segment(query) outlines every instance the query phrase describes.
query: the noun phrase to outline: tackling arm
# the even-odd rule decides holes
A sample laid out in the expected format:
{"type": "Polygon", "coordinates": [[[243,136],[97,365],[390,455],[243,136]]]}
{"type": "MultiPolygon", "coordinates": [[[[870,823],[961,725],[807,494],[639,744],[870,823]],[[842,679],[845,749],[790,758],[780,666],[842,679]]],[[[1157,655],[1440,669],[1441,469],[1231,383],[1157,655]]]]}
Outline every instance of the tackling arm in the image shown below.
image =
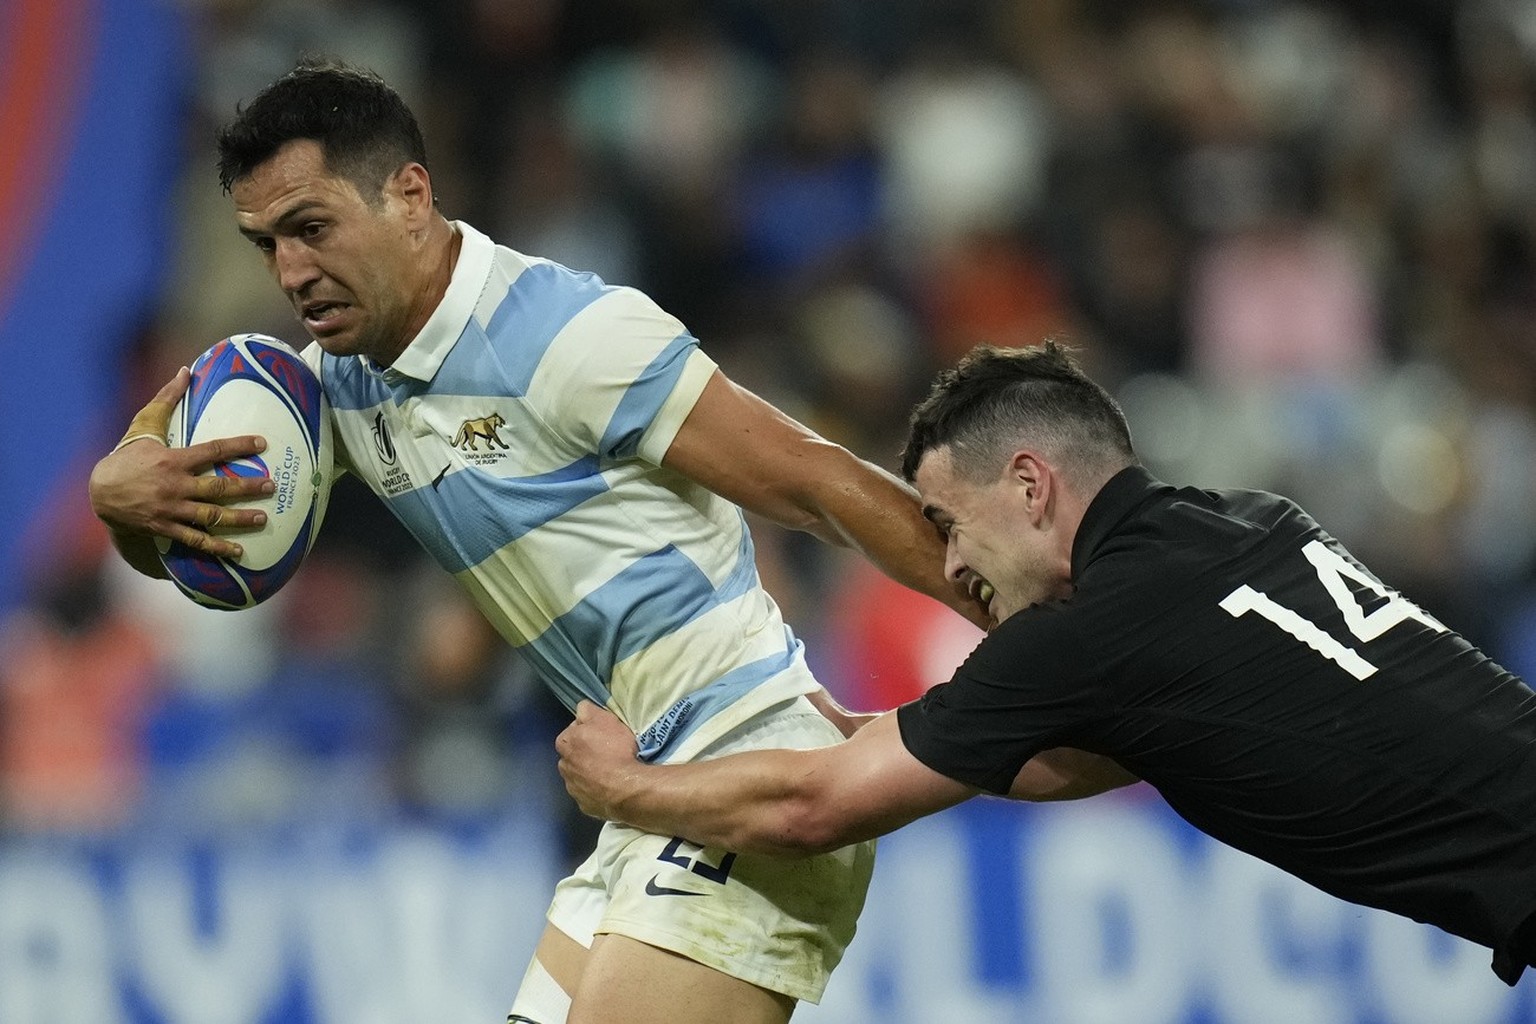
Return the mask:
{"type": "MultiPolygon", "coordinates": [[[[649,765],[637,760],[634,734],[615,715],[586,700],[577,705],[575,720],[556,739],[560,771],[568,791],[585,813],[659,834],[683,836],[702,845],[774,856],[807,856],[886,834],[916,819],[961,802],[982,792],[931,770],[911,755],[900,736],[895,713],[880,715],[845,742],[809,750],[757,750],[681,765],[649,765]]],[[[1015,799],[1056,800],[1081,798],[1135,782],[1136,778],[1108,758],[1063,748],[1041,753],[1023,768],[1008,796],[1015,799]]]]}
{"type": "Polygon", "coordinates": [[[943,575],[944,545],[931,524],[923,517],[915,491],[897,478],[818,435],[715,370],[664,458],[664,464],[746,509],[785,526],[806,531],[830,543],[856,549],[896,581],[944,602],[984,628],[991,623],[983,607],[943,575]]]}
{"type": "Polygon", "coordinates": [[[783,856],[803,856],[824,852],[893,831],[906,823],[977,795],[977,790],[932,771],[912,757],[901,740],[894,714],[884,714],[845,742],[810,750],[755,750],[707,761],[676,765],[648,765],[636,760],[634,736],[618,718],[589,702],[580,703],[573,723],[557,739],[561,773],[571,794],[586,813],[664,835],[681,835],[697,843],[736,851],[783,856]]]}

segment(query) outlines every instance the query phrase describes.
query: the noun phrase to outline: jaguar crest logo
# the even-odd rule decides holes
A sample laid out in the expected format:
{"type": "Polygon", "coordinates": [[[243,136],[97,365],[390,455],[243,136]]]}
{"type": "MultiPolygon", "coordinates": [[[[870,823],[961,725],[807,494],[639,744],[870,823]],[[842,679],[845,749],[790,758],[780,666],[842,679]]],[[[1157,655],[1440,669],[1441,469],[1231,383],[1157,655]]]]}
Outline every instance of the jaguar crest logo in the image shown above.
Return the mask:
{"type": "Polygon", "coordinates": [[[484,440],[488,449],[499,447],[504,450],[511,447],[499,436],[499,431],[506,423],[501,413],[493,413],[488,416],[464,421],[451,442],[453,446],[462,450],[473,452],[478,451],[477,440],[484,440]]]}
{"type": "Polygon", "coordinates": [[[376,414],[372,429],[372,434],[377,453],[384,465],[394,465],[397,458],[397,453],[388,428],[383,410],[376,414]]]}

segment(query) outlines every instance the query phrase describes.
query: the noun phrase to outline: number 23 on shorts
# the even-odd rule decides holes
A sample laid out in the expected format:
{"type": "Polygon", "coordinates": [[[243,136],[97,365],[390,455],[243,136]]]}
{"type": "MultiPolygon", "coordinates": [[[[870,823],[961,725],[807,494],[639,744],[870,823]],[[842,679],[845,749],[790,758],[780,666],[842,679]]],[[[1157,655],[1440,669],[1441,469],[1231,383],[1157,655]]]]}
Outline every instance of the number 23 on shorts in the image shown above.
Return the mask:
{"type": "MultiPolygon", "coordinates": [[[[689,855],[682,852],[682,847],[687,844],[702,853],[702,848],[679,837],[673,837],[656,859],[660,862],[684,869],[709,881],[722,885],[726,883],[737,855],[733,853],[726,853],[717,864],[711,864],[700,856],[689,855]]],[[[694,896],[707,894],[702,891],[662,885],[657,874],[649,880],[646,886],[646,894],[654,896],[694,896]]]]}

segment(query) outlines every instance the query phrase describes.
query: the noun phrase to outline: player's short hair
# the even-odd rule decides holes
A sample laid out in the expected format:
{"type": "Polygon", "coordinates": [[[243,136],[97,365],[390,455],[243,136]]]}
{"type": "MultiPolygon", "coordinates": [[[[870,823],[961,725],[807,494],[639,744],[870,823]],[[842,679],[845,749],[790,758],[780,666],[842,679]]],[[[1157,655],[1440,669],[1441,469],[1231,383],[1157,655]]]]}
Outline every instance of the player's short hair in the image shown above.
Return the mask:
{"type": "Polygon", "coordinates": [[[327,169],[350,180],[368,201],[381,194],[384,184],[408,161],[426,166],[426,148],[418,122],[399,94],[373,71],[329,57],[304,57],[295,67],[262,90],[248,105],[238,107],[234,120],[219,130],[217,137],[219,178],[222,189],[228,195],[234,183],[247,176],[289,142],[306,139],[320,143],[327,169]]]}
{"type": "Polygon", "coordinates": [[[1104,388],[1089,378],[1062,346],[1051,340],[1030,348],[977,347],[954,367],[939,373],[927,397],[914,409],[902,462],[902,474],[911,482],[925,453],[946,446],[957,474],[976,483],[995,477],[1011,454],[1023,447],[1037,449],[1073,479],[1101,476],[1137,462],[1127,422],[1118,404],[1104,388]]]}

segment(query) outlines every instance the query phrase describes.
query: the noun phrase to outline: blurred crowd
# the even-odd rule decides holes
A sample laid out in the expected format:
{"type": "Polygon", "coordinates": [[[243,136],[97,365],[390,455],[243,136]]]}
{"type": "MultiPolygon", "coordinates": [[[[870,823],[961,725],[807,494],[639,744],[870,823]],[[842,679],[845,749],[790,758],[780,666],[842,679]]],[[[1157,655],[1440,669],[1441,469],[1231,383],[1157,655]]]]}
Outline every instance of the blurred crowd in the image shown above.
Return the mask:
{"type": "MultiPolygon", "coordinates": [[[[1536,673],[1536,4],[1523,0],[1182,0],[187,0],[200,62],[186,112],[184,179],[165,185],[178,233],[158,318],[125,356],[122,421],[177,368],[221,336],[254,329],[303,343],[302,329],[236,232],[213,170],[212,130],[302,52],[332,53],[377,69],[420,115],[441,208],[511,246],[642,288],[684,321],[731,376],[868,459],[893,467],[909,410],[933,374],[975,345],[1064,341],[1123,402],[1145,461],[1171,483],[1272,488],[1296,497],[1384,578],[1517,671],[1536,673]]],[[[566,715],[373,499],[346,480],[336,489],[321,541],[296,580],[266,607],[237,614],[208,612],[119,566],[87,511],[61,525],[56,575],[38,583],[34,602],[0,627],[0,827],[28,831],[230,827],[419,814],[477,821],[534,802],[582,834],[557,784],[550,741],[566,715]]],[[[826,683],[856,707],[889,707],[943,678],[977,639],[970,626],[817,541],[757,524],[760,569],[826,683]]]]}

